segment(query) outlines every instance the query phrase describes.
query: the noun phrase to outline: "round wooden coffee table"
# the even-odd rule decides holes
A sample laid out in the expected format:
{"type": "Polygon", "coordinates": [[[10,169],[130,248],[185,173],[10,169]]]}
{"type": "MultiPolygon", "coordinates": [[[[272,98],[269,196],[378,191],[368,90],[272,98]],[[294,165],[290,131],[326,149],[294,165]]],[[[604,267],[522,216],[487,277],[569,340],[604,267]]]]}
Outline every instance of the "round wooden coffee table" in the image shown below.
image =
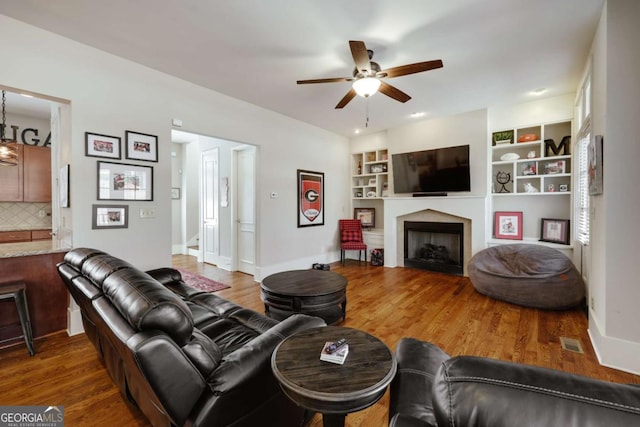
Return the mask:
{"type": "Polygon", "coordinates": [[[301,313],[321,317],[329,324],[333,324],[345,319],[347,302],[346,293],[347,281],[345,277],[333,272],[321,270],[296,270],[277,273],[266,277],[261,284],[261,298],[265,306],[265,314],[269,317],[281,320],[295,313],[301,313]]]}
{"type": "Polygon", "coordinates": [[[388,385],[394,377],[397,369],[394,354],[382,341],[363,331],[344,327],[328,326],[303,330],[288,337],[277,346],[272,355],[271,364],[275,376],[279,381],[284,392],[289,398],[302,407],[323,414],[323,423],[324,427],[344,426],[346,414],[364,409],[374,404],[383,396],[388,385]],[[320,361],[320,353],[326,341],[336,341],[341,338],[345,338],[349,345],[349,352],[343,365],[320,361]]]}

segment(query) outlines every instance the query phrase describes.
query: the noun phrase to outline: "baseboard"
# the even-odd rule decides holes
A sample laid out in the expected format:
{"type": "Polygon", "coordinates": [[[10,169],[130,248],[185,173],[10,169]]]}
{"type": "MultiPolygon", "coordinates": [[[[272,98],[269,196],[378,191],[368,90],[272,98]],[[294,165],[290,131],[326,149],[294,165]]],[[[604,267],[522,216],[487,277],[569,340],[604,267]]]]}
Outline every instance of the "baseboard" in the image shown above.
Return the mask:
{"type": "Polygon", "coordinates": [[[340,251],[334,251],[332,252],[327,252],[323,254],[315,256],[300,258],[282,263],[268,266],[256,266],[254,277],[256,281],[261,281],[263,278],[275,273],[292,270],[311,269],[314,263],[324,263],[328,264],[340,261],[340,251]]]}
{"type": "Polygon", "coordinates": [[[640,352],[640,343],[607,336],[601,333],[602,330],[594,315],[593,311],[590,311],[588,333],[597,358],[600,364],[607,367],[634,374],[635,375],[640,375],[640,360],[637,356],[640,352]]]}

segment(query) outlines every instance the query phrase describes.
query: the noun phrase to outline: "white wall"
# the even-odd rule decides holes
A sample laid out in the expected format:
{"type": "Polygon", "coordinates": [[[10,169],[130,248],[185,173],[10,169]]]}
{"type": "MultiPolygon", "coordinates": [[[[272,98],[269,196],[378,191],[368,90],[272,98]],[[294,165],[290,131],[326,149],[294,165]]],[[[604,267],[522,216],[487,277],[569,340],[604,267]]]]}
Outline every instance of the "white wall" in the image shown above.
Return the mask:
{"type": "Polygon", "coordinates": [[[640,203],[640,169],[637,164],[640,157],[640,142],[637,123],[640,116],[640,86],[637,79],[640,74],[640,52],[637,46],[640,35],[637,19],[640,15],[640,2],[629,0],[608,0],[592,47],[593,61],[593,134],[604,135],[603,166],[604,194],[591,197],[591,247],[590,286],[594,300],[590,313],[589,332],[600,361],[604,364],[640,374],[640,311],[637,306],[640,299],[640,264],[637,259],[640,224],[636,219],[640,203]]]}
{"type": "Polygon", "coordinates": [[[6,40],[12,40],[3,51],[3,57],[12,59],[0,67],[0,84],[71,101],[71,139],[62,143],[72,146],[66,161],[71,164],[72,235],[74,245],[97,247],[129,261],[143,269],[171,265],[171,230],[172,204],[170,196],[171,180],[171,120],[176,117],[183,121],[185,131],[256,145],[260,150],[258,170],[258,232],[257,263],[268,271],[293,265],[308,267],[310,259],[318,261],[332,250],[337,253],[336,231],[337,221],[348,203],[348,142],[345,138],[241,101],[231,98],[0,15],[0,34],[6,40]],[[130,215],[129,228],[108,231],[91,229],[91,205],[96,203],[96,159],[84,156],[84,132],[88,131],[124,137],[125,129],[158,135],[160,161],[153,163],[122,161],[154,167],[154,200],[150,202],[128,202],[130,215]],[[300,229],[296,227],[296,168],[325,172],[325,226],[300,229]],[[157,217],[153,219],[140,219],[137,214],[142,207],[156,207],[157,217]],[[277,191],[281,197],[272,200],[268,197],[270,191],[277,191]]]}

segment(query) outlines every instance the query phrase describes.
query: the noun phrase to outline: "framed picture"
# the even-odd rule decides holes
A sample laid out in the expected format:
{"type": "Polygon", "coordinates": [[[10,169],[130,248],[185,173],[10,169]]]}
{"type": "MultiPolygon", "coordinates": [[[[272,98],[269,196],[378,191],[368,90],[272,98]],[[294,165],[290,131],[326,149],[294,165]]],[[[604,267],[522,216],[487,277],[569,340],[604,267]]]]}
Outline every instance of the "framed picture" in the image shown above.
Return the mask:
{"type": "Polygon", "coordinates": [[[514,212],[496,211],[494,215],[494,235],[496,239],[505,239],[522,240],[523,236],[523,212],[514,212]]]}
{"type": "Polygon", "coordinates": [[[563,244],[569,245],[570,229],[570,220],[558,219],[553,219],[543,218],[541,221],[541,236],[540,241],[563,244]]]}
{"type": "Polygon", "coordinates": [[[103,229],[124,228],[128,228],[128,205],[100,205],[94,204],[92,207],[92,229],[103,229]]]}
{"type": "Polygon", "coordinates": [[[360,219],[363,228],[375,228],[375,208],[354,208],[354,219],[360,219]]]}
{"type": "Polygon", "coordinates": [[[130,131],[125,131],[126,151],[126,159],[149,161],[156,162],[158,161],[158,143],[157,136],[153,135],[130,131]]]}
{"type": "Polygon", "coordinates": [[[85,132],[85,155],[87,156],[108,158],[115,159],[121,159],[121,139],[120,137],[105,135],[89,132],[85,132]]]}
{"type": "Polygon", "coordinates": [[[59,191],[59,207],[66,208],[70,207],[69,193],[70,175],[70,166],[71,165],[67,164],[60,168],[59,173],[58,181],[59,191]]]}
{"type": "Polygon", "coordinates": [[[97,200],[126,200],[149,201],[153,201],[153,168],[149,166],[143,166],[102,161],[98,161],[97,164],[98,173],[97,200]]]}
{"type": "Polygon", "coordinates": [[[297,211],[298,227],[314,226],[319,225],[324,225],[324,173],[301,170],[297,170],[298,207],[297,211]]]}
{"type": "Polygon", "coordinates": [[[174,200],[179,200],[181,196],[180,188],[174,188],[171,188],[171,198],[174,200]]]}
{"type": "Polygon", "coordinates": [[[602,135],[596,135],[590,142],[588,148],[588,181],[589,195],[597,195],[602,194],[603,190],[603,139],[602,135]]]}

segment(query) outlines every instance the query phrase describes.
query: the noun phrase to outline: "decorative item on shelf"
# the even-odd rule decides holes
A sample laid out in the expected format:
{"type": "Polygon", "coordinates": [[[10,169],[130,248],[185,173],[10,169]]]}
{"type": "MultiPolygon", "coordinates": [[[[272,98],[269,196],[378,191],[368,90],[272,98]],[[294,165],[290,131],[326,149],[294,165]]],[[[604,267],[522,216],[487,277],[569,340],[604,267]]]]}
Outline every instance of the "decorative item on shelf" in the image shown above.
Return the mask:
{"type": "Polygon", "coordinates": [[[0,135],[0,165],[7,166],[14,166],[18,165],[18,150],[17,141],[5,137],[6,123],[6,92],[2,89],[2,127],[0,135]]]}
{"type": "Polygon", "coordinates": [[[532,150],[527,153],[527,158],[531,159],[536,157],[536,151],[534,150],[532,150]]]}
{"type": "Polygon", "coordinates": [[[537,163],[534,162],[530,163],[525,163],[522,171],[522,175],[526,176],[530,176],[538,174],[537,173],[537,169],[536,164],[537,163]]]}
{"type": "Polygon", "coordinates": [[[360,192],[356,192],[356,198],[361,198],[363,197],[363,193],[359,191],[360,192]]]}
{"type": "Polygon", "coordinates": [[[358,161],[357,172],[357,173],[359,176],[362,172],[362,168],[361,161],[358,161]]]}
{"type": "Polygon", "coordinates": [[[375,178],[371,178],[370,180],[369,178],[368,185],[371,186],[375,186],[376,184],[376,180],[375,178]]]}
{"type": "Polygon", "coordinates": [[[553,184],[548,184],[547,188],[547,192],[555,192],[555,185],[553,184]]]}
{"type": "Polygon", "coordinates": [[[558,174],[565,173],[565,169],[566,163],[564,160],[559,160],[561,161],[552,162],[545,164],[544,169],[544,173],[547,174],[558,174]]]}
{"type": "Polygon", "coordinates": [[[560,155],[569,155],[570,152],[571,136],[568,135],[563,137],[559,145],[557,147],[553,139],[544,139],[545,145],[545,156],[550,157],[560,155]],[[562,150],[562,153],[559,151],[562,150]]]}
{"type": "Polygon", "coordinates": [[[494,215],[494,235],[496,239],[507,239],[522,240],[523,234],[523,212],[512,212],[496,211],[494,215]]]}
{"type": "Polygon", "coordinates": [[[537,134],[532,133],[528,133],[526,134],[520,135],[518,138],[518,143],[528,142],[537,141],[539,138],[537,134]]]}
{"type": "Polygon", "coordinates": [[[375,165],[371,165],[371,172],[374,173],[382,173],[387,171],[387,165],[385,164],[373,164],[375,165]]]}
{"type": "Polygon", "coordinates": [[[363,228],[375,228],[375,208],[354,208],[354,219],[359,219],[361,222],[363,228]]]}
{"type": "Polygon", "coordinates": [[[540,241],[563,244],[567,245],[569,244],[570,222],[568,219],[557,219],[541,218],[541,234],[540,241]]]}
{"type": "Polygon", "coordinates": [[[366,195],[368,198],[372,198],[376,197],[376,192],[374,191],[368,191],[366,194],[366,195]]]}
{"type": "Polygon", "coordinates": [[[500,160],[505,161],[514,161],[519,159],[520,157],[518,154],[514,153],[504,153],[500,158],[500,160]]]}
{"type": "Polygon", "coordinates": [[[511,174],[507,172],[501,171],[499,171],[496,175],[496,180],[501,186],[501,187],[498,191],[498,193],[509,193],[509,191],[506,187],[506,183],[507,185],[511,180],[511,174]]]}
{"type": "Polygon", "coordinates": [[[566,184],[560,184],[559,187],[559,191],[562,192],[567,192],[568,190],[568,185],[566,184]]]}
{"type": "Polygon", "coordinates": [[[512,143],[513,137],[513,132],[514,131],[511,130],[507,131],[503,131],[495,132],[494,131],[492,140],[493,146],[499,145],[503,145],[512,143]]]}
{"type": "Polygon", "coordinates": [[[524,185],[524,189],[526,193],[538,193],[539,191],[537,187],[530,183],[525,183],[524,185]]]}
{"type": "Polygon", "coordinates": [[[383,197],[387,197],[388,195],[388,183],[384,181],[381,196],[383,197]]]}

